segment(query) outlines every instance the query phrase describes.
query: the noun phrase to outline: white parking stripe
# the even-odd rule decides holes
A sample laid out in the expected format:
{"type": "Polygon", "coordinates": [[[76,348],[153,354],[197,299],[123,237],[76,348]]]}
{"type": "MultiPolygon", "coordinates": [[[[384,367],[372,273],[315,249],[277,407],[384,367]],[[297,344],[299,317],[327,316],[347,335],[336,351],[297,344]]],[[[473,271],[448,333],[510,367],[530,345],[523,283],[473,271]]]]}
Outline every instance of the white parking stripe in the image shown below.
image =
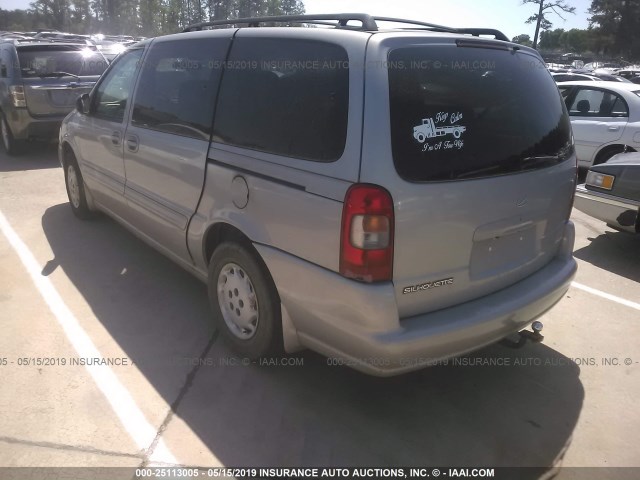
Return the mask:
{"type": "Polygon", "coordinates": [[[576,282],[572,282],[572,286],[594,295],[599,296],[606,299],[626,306],[640,311],[640,304],[601,291],[581,284],[576,282]]]}
{"type": "MultiPolygon", "coordinates": [[[[82,328],[77,319],[65,303],[49,279],[41,274],[42,268],[38,263],[35,257],[13,229],[1,211],[0,213],[0,229],[19,257],[40,293],[61,326],[69,341],[76,351],[79,357],[92,358],[102,358],[102,356],[88,335],[82,328]]],[[[124,427],[140,450],[144,451],[150,447],[156,436],[156,429],[149,423],[131,395],[107,364],[97,366],[86,366],[87,370],[108,401],[124,427]]],[[[167,463],[178,463],[161,438],[153,454],[153,459],[167,463]]]]}

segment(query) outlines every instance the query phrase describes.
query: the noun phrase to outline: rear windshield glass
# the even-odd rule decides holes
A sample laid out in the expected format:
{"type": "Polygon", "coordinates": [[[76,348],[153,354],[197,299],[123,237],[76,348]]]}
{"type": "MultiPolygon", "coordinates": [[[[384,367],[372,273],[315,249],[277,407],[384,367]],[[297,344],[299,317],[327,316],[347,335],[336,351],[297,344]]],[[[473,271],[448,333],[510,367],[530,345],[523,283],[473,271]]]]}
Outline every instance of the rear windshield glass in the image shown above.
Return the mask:
{"type": "Polygon", "coordinates": [[[68,74],[80,76],[90,76],[101,75],[108,65],[103,56],[97,52],[87,49],[80,49],[76,47],[58,46],[51,47],[47,46],[38,46],[34,47],[18,49],[18,56],[22,78],[57,76],[68,74]]]}
{"type": "Polygon", "coordinates": [[[441,181],[501,175],[553,165],[568,158],[572,154],[570,122],[556,85],[542,62],[528,54],[495,49],[452,46],[407,47],[394,50],[389,54],[389,70],[392,148],[395,166],[401,177],[410,181],[441,181]]]}

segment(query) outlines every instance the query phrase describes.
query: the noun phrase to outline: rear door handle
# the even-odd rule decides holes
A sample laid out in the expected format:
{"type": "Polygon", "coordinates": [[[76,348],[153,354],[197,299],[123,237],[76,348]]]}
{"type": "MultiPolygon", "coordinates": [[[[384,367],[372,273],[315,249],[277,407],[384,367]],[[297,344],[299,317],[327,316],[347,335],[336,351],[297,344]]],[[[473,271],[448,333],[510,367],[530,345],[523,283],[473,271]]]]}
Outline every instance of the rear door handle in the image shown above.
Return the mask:
{"type": "Polygon", "coordinates": [[[114,131],[112,134],[111,139],[112,143],[117,146],[120,145],[121,139],[121,135],[119,131],[114,131]]]}
{"type": "Polygon", "coordinates": [[[136,135],[130,134],[129,133],[126,137],[126,145],[128,150],[132,152],[137,152],[139,147],[139,139],[136,135]]]}
{"type": "Polygon", "coordinates": [[[610,131],[618,131],[620,127],[618,126],[609,126],[608,129],[610,131]]]}

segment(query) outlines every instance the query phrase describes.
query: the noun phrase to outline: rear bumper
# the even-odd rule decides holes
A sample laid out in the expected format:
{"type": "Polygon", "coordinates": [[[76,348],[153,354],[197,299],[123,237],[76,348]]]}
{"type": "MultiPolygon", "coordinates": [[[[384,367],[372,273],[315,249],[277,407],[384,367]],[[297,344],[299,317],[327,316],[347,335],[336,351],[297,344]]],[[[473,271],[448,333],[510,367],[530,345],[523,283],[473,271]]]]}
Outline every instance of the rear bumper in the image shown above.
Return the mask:
{"type": "Polygon", "coordinates": [[[637,233],[638,217],[640,209],[640,202],[636,202],[627,199],[585,189],[585,185],[579,185],[576,190],[576,196],[574,206],[580,211],[600,220],[617,229],[627,231],[633,233],[637,233]]]}
{"type": "Polygon", "coordinates": [[[12,110],[9,116],[10,127],[15,139],[20,140],[26,140],[30,138],[57,138],[61,123],[66,115],[40,118],[31,116],[28,110],[24,108],[12,110]]]}
{"type": "Polygon", "coordinates": [[[270,270],[280,294],[283,307],[290,318],[300,343],[327,356],[329,365],[347,365],[369,374],[381,376],[389,376],[422,368],[447,358],[464,354],[495,342],[524,328],[558,302],[568,289],[577,269],[576,263],[572,256],[574,233],[573,224],[569,222],[562,249],[556,258],[539,271],[512,286],[473,301],[400,321],[398,317],[393,284],[366,285],[348,280],[336,274],[269,247],[256,246],[270,270]]]}

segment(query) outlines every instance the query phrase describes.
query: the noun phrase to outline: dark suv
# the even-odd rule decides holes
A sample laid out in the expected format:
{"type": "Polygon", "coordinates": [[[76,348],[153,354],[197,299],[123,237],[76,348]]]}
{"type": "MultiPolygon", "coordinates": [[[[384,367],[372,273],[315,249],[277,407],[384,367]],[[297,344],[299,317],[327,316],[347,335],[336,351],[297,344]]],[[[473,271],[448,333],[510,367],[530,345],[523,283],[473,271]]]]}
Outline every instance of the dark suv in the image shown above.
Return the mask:
{"type": "Polygon", "coordinates": [[[64,43],[54,43],[35,41],[22,42],[10,40],[0,43],[0,129],[4,150],[10,154],[15,153],[21,141],[36,137],[43,138],[56,138],[62,120],[74,107],[77,96],[89,92],[108,64],[102,54],[82,44],[64,43]]]}

